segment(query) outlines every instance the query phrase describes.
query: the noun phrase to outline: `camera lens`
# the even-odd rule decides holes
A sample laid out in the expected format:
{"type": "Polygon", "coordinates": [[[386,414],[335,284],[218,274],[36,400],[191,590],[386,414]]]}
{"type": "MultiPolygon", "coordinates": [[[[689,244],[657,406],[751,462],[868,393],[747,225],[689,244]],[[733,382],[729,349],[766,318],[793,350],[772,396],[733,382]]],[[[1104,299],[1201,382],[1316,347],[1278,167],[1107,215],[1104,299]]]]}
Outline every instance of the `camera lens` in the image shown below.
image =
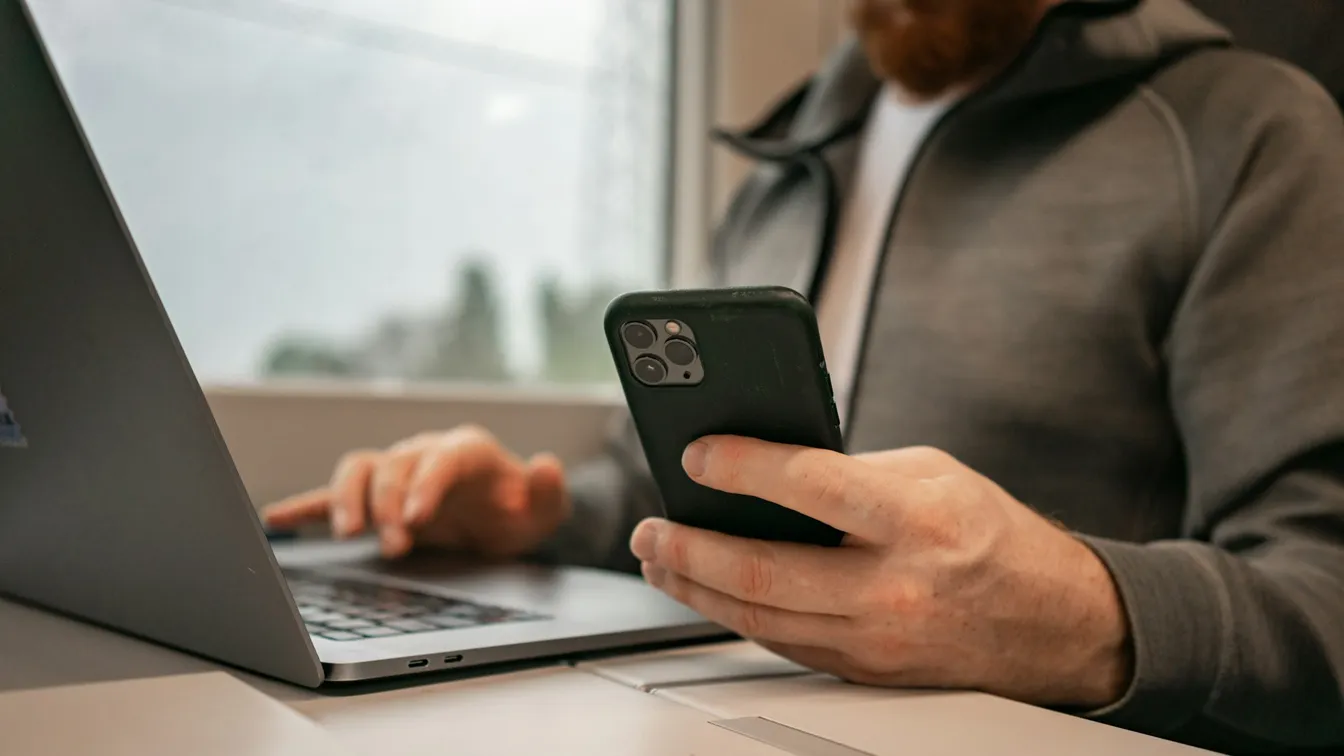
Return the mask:
{"type": "Polygon", "coordinates": [[[655,357],[646,355],[638,358],[633,365],[633,369],[637,378],[644,383],[652,385],[661,383],[667,376],[667,370],[662,361],[655,357]]]}
{"type": "Polygon", "coordinates": [[[634,322],[626,325],[623,330],[623,334],[627,343],[636,349],[647,349],[653,346],[657,338],[653,329],[644,323],[634,322]]]}
{"type": "Polygon", "coordinates": [[[694,347],[687,341],[680,339],[668,340],[666,344],[664,353],[669,361],[678,366],[688,366],[694,362],[696,355],[694,347]]]}

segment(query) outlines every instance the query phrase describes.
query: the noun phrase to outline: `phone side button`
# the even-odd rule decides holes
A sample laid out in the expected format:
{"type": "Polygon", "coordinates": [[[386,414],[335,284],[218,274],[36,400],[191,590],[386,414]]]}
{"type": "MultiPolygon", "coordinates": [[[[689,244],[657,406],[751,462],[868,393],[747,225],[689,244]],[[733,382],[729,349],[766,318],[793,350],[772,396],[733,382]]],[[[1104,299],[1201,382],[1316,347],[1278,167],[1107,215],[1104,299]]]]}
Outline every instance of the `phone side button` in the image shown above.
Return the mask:
{"type": "Polygon", "coordinates": [[[831,418],[836,427],[839,427],[841,423],[837,406],[833,400],[830,401],[830,408],[831,418]]]}

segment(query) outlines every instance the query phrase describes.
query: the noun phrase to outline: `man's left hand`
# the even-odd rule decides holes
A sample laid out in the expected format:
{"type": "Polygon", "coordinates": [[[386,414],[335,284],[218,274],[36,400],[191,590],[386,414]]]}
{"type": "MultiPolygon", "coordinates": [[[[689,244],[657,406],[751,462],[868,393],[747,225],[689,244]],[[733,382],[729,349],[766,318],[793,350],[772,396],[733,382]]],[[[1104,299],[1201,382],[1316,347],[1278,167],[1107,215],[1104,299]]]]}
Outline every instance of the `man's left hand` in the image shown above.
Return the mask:
{"type": "Polygon", "coordinates": [[[741,539],[653,519],[640,524],[630,542],[649,582],[712,621],[805,666],[865,685],[978,690],[1038,705],[1087,708],[1106,706],[1122,696],[1130,677],[1128,622],[1108,571],[1088,546],[945,453],[924,448],[853,456],[734,437],[708,437],[689,446],[682,462],[691,479],[714,489],[758,497],[803,513],[849,534],[840,548],[741,539]]]}

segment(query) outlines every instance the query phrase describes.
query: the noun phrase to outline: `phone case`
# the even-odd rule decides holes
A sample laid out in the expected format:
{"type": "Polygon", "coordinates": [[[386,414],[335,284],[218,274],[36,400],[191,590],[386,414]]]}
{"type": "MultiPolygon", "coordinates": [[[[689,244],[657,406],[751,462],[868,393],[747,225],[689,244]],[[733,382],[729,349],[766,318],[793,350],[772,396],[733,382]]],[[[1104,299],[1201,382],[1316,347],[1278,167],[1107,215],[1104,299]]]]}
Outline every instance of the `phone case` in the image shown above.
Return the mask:
{"type": "Polygon", "coordinates": [[[622,295],[610,304],[605,317],[606,333],[634,423],[664,503],[665,516],[672,521],[742,537],[830,546],[839,544],[844,535],[828,525],[784,507],[752,497],[724,493],[693,482],[680,463],[686,446],[705,435],[738,435],[780,443],[843,451],[842,435],[813,309],[799,293],[783,287],[643,292],[622,295]],[[682,368],[663,359],[670,385],[648,385],[637,376],[632,363],[642,353],[658,354],[672,340],[688,336],[699,356],[699,364],[682,368]],[[656,332],[657,343],[645,350],[630,345],[623,330],[631,323],[643,323],[656,332]],[[666,333],[669,320],[681,332],[676,336],[666,333]]]}

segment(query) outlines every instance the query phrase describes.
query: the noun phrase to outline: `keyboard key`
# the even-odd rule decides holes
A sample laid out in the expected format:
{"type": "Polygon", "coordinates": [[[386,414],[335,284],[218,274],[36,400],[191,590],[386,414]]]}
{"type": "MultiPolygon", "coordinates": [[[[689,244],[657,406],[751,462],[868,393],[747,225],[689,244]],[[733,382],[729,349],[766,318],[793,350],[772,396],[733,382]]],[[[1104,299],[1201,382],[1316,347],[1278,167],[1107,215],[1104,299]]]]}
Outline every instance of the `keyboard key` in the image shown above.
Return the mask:
{"type": "Polygon", "coordinates": [[[473,619],[480,614],[482,608],[472,605],[461,603],[457,603],[443,610],[443,614],[473,619]]]}
{"type": "Polygon", "coordinates": [[[306,622],[318,624],[329,624],[333,622],[350,619],[345,615],[323,611],[319,613],[311,613],[307,615],[301,615],[306,622]]]}
{"type": "Polygon", "coordinates": [[[365,619],[343,619],[326,623],[327,626],[338,630],[353,630],[362,628],[373,627],[374,623],[365,619]]]}
{"type": "Polygon", "coordinates": [[[333,640],[355,640],[363,638],[392,637],[407,633],[430,632],[504,622],[542,618],[508,608],[485,605],[360,581],[326,577],[319,573],[286,571],[296,603],[310,633],[333,640]]]}
{"type": "Polygon", "coordinates": [[[432,624],[438,628],[447,629],[452,629],[466,627],[471,627],[477,624],[467,619],[450,615],[440,615],[421,618],[424,622],[432,624]]]}
{"type": "Polygon", "coordinates": [[[386,626],[407,632],[423,632],[437,630],[436,626],[420,621],[413,619],[405,619],[403,620],[387,622],[386,626]]]}
{"type": "Polygon", "coordinates": [[[352,618],[357,618],[368,619],[370,614],[376,613],[375,611],[365,608],[347,605],[343,605],[342,613],[352,618]]]}

